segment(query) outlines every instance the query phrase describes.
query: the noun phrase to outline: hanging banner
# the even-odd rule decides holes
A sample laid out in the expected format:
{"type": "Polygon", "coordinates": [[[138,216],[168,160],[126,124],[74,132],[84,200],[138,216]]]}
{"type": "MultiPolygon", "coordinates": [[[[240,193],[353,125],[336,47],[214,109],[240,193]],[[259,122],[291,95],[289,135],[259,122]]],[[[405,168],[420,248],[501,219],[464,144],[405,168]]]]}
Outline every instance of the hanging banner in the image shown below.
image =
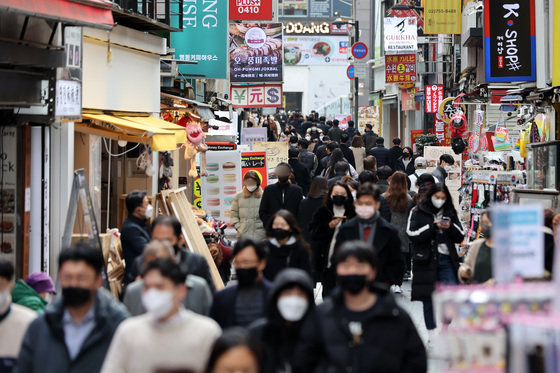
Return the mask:
{"type": "Polygon", "coordinates": [[[417,25],[416,18],[410,17],[405,18],[391,17],[384,17],[384,29],[385,51],[390,53],[411,52],[415,52],[417,49],[417,25]]]}
{"type": "Polygon", "coordinates": [[[424,0],[424,7],[425,25],[424,34],[461,34],[461,0],[424,0]]]}
{"type": "Polygon", "coordinates": [[[434,133],[440,142],[440,145],[445,146],[449,146],[450,144],[450,140],[448,128],[448,123],[443,120],[439,113],[435,113],[437,114],[434,114],[434,133]]]}
{"type": "Polygon", "coordinates": [[[251,108],[266,107],[278,107],[282,106],[282,101],[281,99],[283,95],[281,84],[269,84],[265,85],[258,85],[244,86],[232,85],[230,91],[230,96],[232,100],[232,107],[247,107],[251,108]]]}
{"type": "Polygon", "coordinates": [[[402,111],[415,111],[416,109],[415,95],[416,93],[416,87],[410,87],[412,88],[407,88],[401,89],[401,105],[402,111]]]}
{"type": "Polygon", "coordinates": [[[443,100],[444,92],[444,85],[426,85],[424,89],[425,97],[425,113],[434,113],[438,112],[440,105],[443,100]]]}
{"type": "Polygon", "coordinates": [[[268,20],[268,21],[272,20],[273,15],[272,10],[272,0],[229,0],[229,20],[268,20]]]}
{"type": "Polygon", "coordinates": [[[261,188],[264,189],[267,185],[268,178],[267,171],[266,156],[267,158],[266,152],[244,152],[241,154],[242,176],[242,181],[244,178],[246,173],[251,170],[256,171],[261,181],[261,188]]]}
{"type": "Polygon", "coordinates": [[[320,65],[326,66],[329,65],[344,65],[348,64],[347,55],[349,43],[347,36],[337,36],[319,35],[315,36],[307,35],[291,35],[284,37],[284,61],[285,65],[309,66],[320,65]]]}
{"type": "Polygon", "coordinates": [[[228,1],[215,1],[208,5],[198,7],[198,12],[196,4],[185,3],[183,7],[183,32],[171,32],[171,48],[175,49],[176,58],[186,61],[196,61],[197,65],[179,65],[179,71],[186,76],[195,75],[208,79],[227,79],[227,55],[228,1]],[[204,43],[199,42],[204,39],[204,43]]]}
{"type": "MultiPolygon", "coordinates": [[[[260,83],[267,82],[282,82],[283,49],[282,48],[282,23],[263,23],[261,24],[230,24],[229,30],[230,76],[230,82],[260,83]]],[[[204,46],[207,43],[199,43],[204,46]]]]}
{"type": "Polygon", "coordinates": [[[209,151],[207,154],[207,170],[209,175],[202,178],[201,188],[202,186],[202,205],[204,210],[210,210],[211,215],[216,219],[228,222],[231,216],[231,209],[234,195],[242,189],[241,168],[241,151],[209,151]]]}
{"type": "Polygon", "coordinates": [[[402,55],[385,55],[386,83],[412,82],[416,82],[416,54],[406,54],[402,55]]]}
{"type": "Polygon", "coordinates": [[[423,135],[424,135],[424,130],[420,130],[411,130],[410,132],[411,144],[411,148],[412,148],[414,153],[417,154],[416,144],[417,138],[423,135]]]}
{"type": "Polygon", "coordinates": [[[536,81],[536,60],[535,21],[534,0],[526,0],[513,2],[509,0],[484,0],[485,36],[484,46],[485,52],[486,82],[536,81]]]}

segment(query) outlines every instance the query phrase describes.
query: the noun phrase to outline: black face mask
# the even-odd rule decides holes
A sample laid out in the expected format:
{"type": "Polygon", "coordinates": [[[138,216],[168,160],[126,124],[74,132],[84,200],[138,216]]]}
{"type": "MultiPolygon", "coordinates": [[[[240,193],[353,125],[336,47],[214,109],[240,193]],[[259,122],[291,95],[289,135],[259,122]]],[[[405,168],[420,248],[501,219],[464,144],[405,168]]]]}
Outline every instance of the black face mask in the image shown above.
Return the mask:
{"type": "Polygon", "coordinates": [[[410,154],[408,153],[403,153],[403,158],[406,159],[410,158],[410,154]]]}
{"type": "Polygon", "coordinates": [[[66,287],[62,289],[62,294],[63,302],[64,306],[69,307],[77,307],[83,305],[91,299],[92,295],[91,290],[78,287],[66,287]]]}
{"type": "Polygon", "coordinates": [[[338,275],[337,278],[338,285],[342,288],[342,290],[350,293],[351,294],[358,294],[363,290],[367,283],[366,275],[338,275]]]}
{"type": "Polygon", "coordinates": [[[279,176],[278,178],[278,182],[281,184],[285,184],[288,183],[289,177],[290,176],[279,176]]]}
{"type": "Polygon", "coordinates": [[[292,234],[292,232],[290,231],[278,228],[277,229],[273,229],[273,237],[277,239],[278,240],[282,240],[291,236],[292,234]]]}
{"type": "Polygon", "coordinates": [[[485,224],[481,224],[481,232],[484,238],[491,238],[491,233],[492,229],[491,226],[485,224]]]}
{"type": "Polygon", "coordinates": [[[341,206],[342,206],[346,203],[347,199],[347,197],[340,195],[334,195],[336,196],[332,196],[332,200],[334,205],[341,206]]]}
{"type": "Polygon", "coordinates": [[[252,285],[255,281],[258,276],[258,272],[257,267],[254,267],[250,268],[243,268],[237,269],[235,270],[239,286],[242,287],[246,287],[252,285]]]}

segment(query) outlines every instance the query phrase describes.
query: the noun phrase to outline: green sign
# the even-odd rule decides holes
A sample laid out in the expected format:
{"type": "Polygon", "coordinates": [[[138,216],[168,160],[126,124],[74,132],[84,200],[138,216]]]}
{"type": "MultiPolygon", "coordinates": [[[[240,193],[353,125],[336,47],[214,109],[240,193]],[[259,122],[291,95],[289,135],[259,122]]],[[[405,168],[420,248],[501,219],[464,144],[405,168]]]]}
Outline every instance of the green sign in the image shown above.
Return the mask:
{"type": "Polygon", "coordinates": [[[220,0],[183,0],[183,32],[177,32],[171,33],[171,48],[175,48],[175,58],[186,61],[193,61],[199,63],[195,65],[179,65],[180,72],[187,77],[194,75],[202,78],[225,79],[227,75],[228,58],[227,54],[228,34],[228,1],[220,0]]]}

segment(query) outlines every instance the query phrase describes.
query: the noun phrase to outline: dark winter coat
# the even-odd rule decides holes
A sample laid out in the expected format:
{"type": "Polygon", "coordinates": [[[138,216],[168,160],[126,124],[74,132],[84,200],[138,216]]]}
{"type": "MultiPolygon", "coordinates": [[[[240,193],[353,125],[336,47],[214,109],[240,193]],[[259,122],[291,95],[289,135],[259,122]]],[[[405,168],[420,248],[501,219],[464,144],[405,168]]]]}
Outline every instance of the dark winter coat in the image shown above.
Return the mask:
{"type": "Polygon", "coordinates": [[[367,155],[371,155],[375,157],[377,162],[377,170],[381,167],[386,165],[390,166],[390,153],[389,149],[388,149],[382,145],[377,145],[377,146],[373,148],[369,151],[368,150],[367,155]]]}
{"type": "Polygon", "coordinates": [[[145,247],[150,241],[150,237],[145,221],[132,215],[129,215],[124,222],[121,229],[121,241],[124,260],[127,265],[125,268],[125,278],[124,276],[125,285],[136,280],[132,273],[133,264],[136,258],[142,255],[145,247]]]}
{"type": "Polygon", "coordinates": [[[362,138],[365,144],[365,147],[367,152],[376,146],[376,141],[378,137],[373,131],[367,131],[363,133],[362,138]]]}
{"type": "Polygon", "coordinates": [[[32,322],[27,331],[22,344],[15,373],[29,373],[33,372],[50,373],[96,373],[100,371],[107,352],[114,334],[118,326],[129,315],[125,307],[114,299],[111,294],[103,289],[97,291],[94,305],[96,326],[85,340],[76,358],[71,360],[66,346],[62,321],[65,308],[62,303],[62,299],[57,299],[52,305],[47,307],[44,313],[32,322]]]}
{"type": "Polygon", "coordinates": [[[250,326],[250,331],[252,335],[260,344],[264,356],[263,360],[265,365],[264,372],[267,373],[284,372],[291,364],[296,346],[300,338],[300,333],[303,325],[308,316],[315,310],[314,292],[313,294],[314,285],[310,278],[305,272],[295,269],[286,269],[279,274],[273,284],[269,294],[267,305],[267,317],[257,321],[250,326]],[[277,305],[278,297],[282,291],[294,285],[298,285],[307,295],[309,302],[309,307],[303,319],[298,322],[288,323],[283,319],[278,310],[277,305]]]}
{"type": "Polygon", "coordinates": [[[355,343],[345,315],[345,307],[342,293],[338,290],[322,304],[318,306],[316,312],[309,317],[303,328],[293,361],[295,373],[381,372],[386,373],[425,373],[427,369],[427,357],[423,343],[410,316],[397,303],[387,289],[374,285],[372,287],[378,298],[371,316],[362,324],[362,333],[359,343],[355,343]]]}
{"type": "Polygon", "coordinates": [[[436,183],[440,182],[444,184],[447,177],[447,171],[445,171],[445,169],[440,166],[439,166],[432,172],[432,176],[436,179],[436,183]]]}
{"type": "Polygon", "coordinates": [[[309,170],[297,159],[289,159],[289,163],[292,168],[297,183],[302,189],[303,195],[307,195],[308,191],[311,184],[311,178],[309,170]]]}
{"type": "MultiPolygon", "coordinates": [[[[438,256],[437,241],[437,237],[440,233],[435,222],[437,212],[429,199],[425,199],[420,205],[412,209],[408,219],[407,228],[407,234],[413,245],[413,252],[412,250],[413,262],[412,300],[430,300],[437,281],[438,256]],[[419,253],[424,258],[418,259],[419,253]]],[[[455,245],[462,241],[465,233],[456,213],[453,209],[443,211],[443,216],[451,217],[451,224],[450,228],[444,231],[443,235],[449,251],[451,260],[453,265],[454,273],[457,273],[460,264],[460,260],[455,245]]]]}
{"type": "Polygon", "coordinates": [[[301,150],[298,156],[298,158],[300,162],[308,171],[309,175],[310,175],[314,172],[318,165],[318,162],[317,157],[314,153],[310,152],[307,150],[301,150]]]}
{"type": "Polygon", "coordinates": [[[289,184],[283,188],[278,182],[277,184],[268,185],[264,190],[259,210],[259,216],[266,227],[269,219],[277,212],[282,209],[286,209],[296,216],[297,216],[299,205],[303,197],[302,189],[298,185],[289,184]]]}
{"type": "Polygon", "coordinates": [[[352,167],[356,168],[356,164],[354,154],[350,148],[347,144],[340,144],[340,148],[343,153],[344,157],[348,162],[348,163],[352,165],[352,167]]]}
{"type": "Polygon", "coordinates": [[[302,243],[296,241],[292,243],[283,245],[279,247],[274,244],[270,241],[267,241],[268,253],[266,267],[263,273],[265,278],[270,281],[274,281],[279,272],[286,268],[298,268],[303,270],[310,274],[312,270],[309,251],[304,247],[302,243]]]}
{"type": "Polygon", "coordinates": [[[332,128],[328,130],[328,134],[329,138],[333,141],[340,142],[340,139],[343,132],[343,130],[338,127],[334,127],[334,125],[332,128]]]}
{"type": "Polygon", "coordinates": [[[396,163],[399,158],[402,157],[403,153],[403,149],[399,146],[395,145],[389,149],[390,154],[389,161],[389,165],[394,171],[396,168],[396,163]]]}
{"type": "MultiPolygon", "coordinates": [[[[405,264],[404,259],[401,253],[401,245],[397,229],[383,218],[380,215],[375,226],[375,231],[373,243],[373,247],[377,253],[379,262],[378,270],[377,281],[392,285],[399,283],[403,276],[405,268],[405,264]]],[[[360,240],[360,218],[356,216],[340,227],[336,240],[336,246],[337,248],[345,242],[355,240],[360,240]]]]}
{"type": "Polygon", "coordinates": [[[311,231],[309,225],[313,217],[316,212],[323,204],[324,196],[314,198],[307,198],[301,201],[297,217],[299,226],[302,231],[303,236],[306,241],[311,244],[312,241],[311,236],[311,231]]]}
{"type": "Polygon", "coordinates": [[[360,134],[358,129],[354,127],[348,127],[344,132],[348,134],[350,140],[350,144],[355,135],[360,135],[360,134]]]}
{"type": "Polygon", "coordinates": [[[401,171],[405,172],[408,176],[414,174],[415,170],[414,163],[414,159],[411,159],[407,166],[404,165],[404,160],[402,156],[396,160],[394,171],[401,171]]]}

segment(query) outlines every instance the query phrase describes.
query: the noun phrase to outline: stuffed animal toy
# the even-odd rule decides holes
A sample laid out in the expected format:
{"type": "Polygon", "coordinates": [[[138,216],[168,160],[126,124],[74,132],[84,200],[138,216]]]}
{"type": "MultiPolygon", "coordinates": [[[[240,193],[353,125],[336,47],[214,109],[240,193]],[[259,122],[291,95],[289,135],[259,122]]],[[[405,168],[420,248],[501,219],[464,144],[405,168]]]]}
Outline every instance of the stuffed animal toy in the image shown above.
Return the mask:
{"type": "Polygon", "coordinates": [[[190,161],[189,177],[197,177],[196,165],[194,160],[197,153],[201,151],[201,159],[200,176],[207,176],[208,174],[206,168],[206,152],[208,148],[203,142],[204,134],[200,125],[193,118],[190,114],[178,120],[177,124],[185,127],[187,140],[184,145],[185,147],[185,159],[190,161]]]}

